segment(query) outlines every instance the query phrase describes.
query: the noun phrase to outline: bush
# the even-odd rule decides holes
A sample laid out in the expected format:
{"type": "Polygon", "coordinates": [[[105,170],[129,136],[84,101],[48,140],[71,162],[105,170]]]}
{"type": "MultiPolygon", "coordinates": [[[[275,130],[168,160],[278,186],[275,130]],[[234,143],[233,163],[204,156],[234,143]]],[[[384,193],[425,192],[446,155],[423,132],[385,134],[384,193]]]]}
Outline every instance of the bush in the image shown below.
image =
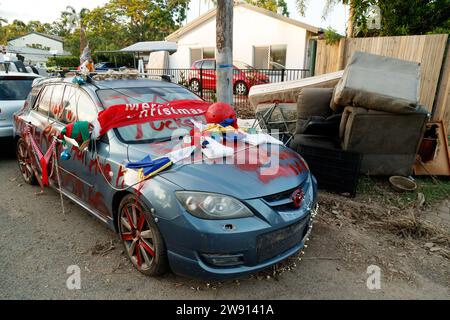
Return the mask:
{"type": "Polygon", "coordinates": [[[345,37],[336,32],[336,30],[330,27],[329,27],[325,30],[324,31],[324,35],[323,35],[326,42],[326,44],[330,45],[337,44],[341,38],[345,37]]]}
{"type": "Polygon", "coordinates": [[[47,61],[47,66],[50,67],[73,68],[74,69],[79,66],[80,62],[80,61],[79,57],[73,56],[58,56],[54,57],[49,57],[47,61]]]}

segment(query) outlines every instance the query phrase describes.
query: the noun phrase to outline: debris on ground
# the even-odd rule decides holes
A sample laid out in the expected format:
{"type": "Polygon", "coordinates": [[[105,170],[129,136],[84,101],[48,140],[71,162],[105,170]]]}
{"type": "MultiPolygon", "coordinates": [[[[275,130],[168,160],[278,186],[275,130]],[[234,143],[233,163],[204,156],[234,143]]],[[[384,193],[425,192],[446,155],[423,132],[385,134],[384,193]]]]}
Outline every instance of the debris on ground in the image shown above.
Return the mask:
{"type": "Polygon", "coordinates": [[[94,255],[99,255],[104,256],[110,251],[114,250],[115,248],[113,241],[114,240],[111,240],[106,243],[102,243],[98,242],[95,244],[91,250],[91,254],[94,255]]]}

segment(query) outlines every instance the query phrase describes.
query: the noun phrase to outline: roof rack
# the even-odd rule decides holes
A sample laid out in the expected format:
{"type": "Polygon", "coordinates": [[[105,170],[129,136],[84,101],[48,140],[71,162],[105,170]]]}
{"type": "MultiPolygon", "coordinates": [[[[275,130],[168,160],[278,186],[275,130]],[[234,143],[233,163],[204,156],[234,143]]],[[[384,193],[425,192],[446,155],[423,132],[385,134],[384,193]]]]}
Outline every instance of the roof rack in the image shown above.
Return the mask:
{"type": "Polygon", "coordinates": [[[152,74],[142,73],[136,72],[132,70],[118,71],[96,72],[85,73],[78,70],[64,70],[55,70],[53,77],[58,77],[62,78],[80,76],[86,76],[86,82],[91,83],[94,81],[108,80],[121,79],[140,79],[138,78],[159,79],[167,82],[171,82],[171,75],[161,74],[152,74]]]}

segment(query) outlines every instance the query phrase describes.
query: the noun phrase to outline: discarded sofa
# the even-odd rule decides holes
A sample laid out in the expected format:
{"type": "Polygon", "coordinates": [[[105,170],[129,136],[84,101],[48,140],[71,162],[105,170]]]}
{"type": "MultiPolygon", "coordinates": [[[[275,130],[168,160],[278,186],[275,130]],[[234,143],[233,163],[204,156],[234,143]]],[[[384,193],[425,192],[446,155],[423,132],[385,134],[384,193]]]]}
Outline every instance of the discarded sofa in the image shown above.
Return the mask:
{"type": "MultiPolygon", "coordinates": [[[[410,175],[429,114],[426,109],[419,105],[418,99],[420,67],[418,63],[360,52],[355,52],[336,85],[331,87],[327,85],[322,88],[317,85],[313,87],[302,87],[297,90],[290,90],[297,94],[296,108],[297,114],[293,136],[289,143],[291,148],[301,153],[308,148],[315,148],[337,152],[336,157],[348,158],[349,155],[360,155],[361,162],[353,161],[353,165],[358,167],[360,173],[375,175],[410,175]]],[[[270,95],[266,92],[265,97],[270,95]]]]}

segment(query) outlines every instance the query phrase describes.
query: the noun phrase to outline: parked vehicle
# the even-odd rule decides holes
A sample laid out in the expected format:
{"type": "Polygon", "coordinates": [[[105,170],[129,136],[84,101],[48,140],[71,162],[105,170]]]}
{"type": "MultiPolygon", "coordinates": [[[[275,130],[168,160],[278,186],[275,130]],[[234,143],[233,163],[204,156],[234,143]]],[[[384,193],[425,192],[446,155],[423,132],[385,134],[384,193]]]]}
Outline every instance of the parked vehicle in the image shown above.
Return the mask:
{"type": "Polygon", "coordinates": [[[26,99],[31,89],[33,80],[40,77],[34,73],[4,72],[0,72],[0,138],[13,138],[13,114],[23,107],[26,99]]]}
{"type": "MultiPolygon", "coordinates": [[[[264,175],[259,170],[263,164],[210,164],[205,161],[188,164],[177,164],[138,185],[133,184],[130,177],[138,175],[135,170],[125,168],[126,163],[138,161],[149,155],[154,159],[162,156],[181,141],[170,139],[174,131],[182,129],[188,132],[192,127],[191,117],[156,121],[140,125],[132,125],[110,130],[83,152],[69,144],[70,160],[59,161],[59,170],[49,170],[50,185],[58,188],[57,171],[60,175],[62,193],[117,232],[132,263],[140,272],[151,276],[160,275],[170,267],[175,273],[203,279],[221,279],[238,277],[278,263],[301,249],[309,229],[316,202],[316,181],[301,157],[290,149],[280,146],[279,152],[270,156],[279,158],[279,171],[273,175],[264,175]]],[[[25,108],[15,115],[15,132],[20,170],[26,182],[33,183],[37,181],[32,166],[34,161],[25,129],[29,126],[31,134],[44,152],[66,124],[76,120],[93,121],[100,111],[113,105],[146,101],[161,103],[184,99],[201,100],[198,96],[181,86],[167,82],[147,79],[129,80],[124,79],[95,81],[80,86],[72,84],[72,78],[43,80],[34,87],[25,108]]],[[[248,148],[235,149],[236,155],[249,152],[248,148]]],[[[203,115],[194,117],[198,121],[206,121],[203,115]]],[[[57,155],[62,151],[59,145],[57,155]]]]}
{"type": "Polygon", "coordinates": [[[29,73],[25,65],[22,61],[18,60],[14,60],[16,61],[8,61],[0,62],[0,72],[14,72],[25,73],[29,73]]]}
{"type": "Polygon", "coordinates": [[[115,63],[111,62],[99,62],[94,65],[95,70],[98,71],[119,70],[115,63]]]}
{"type": "MultiPolygon", "coordinates": [[[[250,88],[254,85],[269,83],[269,77],[251,66],[243,62],[237,61],[233,61],[233,89],[235,94],[240,95],[248,95],[250,88]]],[[[216,61],[213,59],[202,59],[194,62],[191,68],[193,70],[189,75],[189,84],[192,91],[197,93],[201,91],[202,89],[215,91],[216,87],[216,61]]]]}

